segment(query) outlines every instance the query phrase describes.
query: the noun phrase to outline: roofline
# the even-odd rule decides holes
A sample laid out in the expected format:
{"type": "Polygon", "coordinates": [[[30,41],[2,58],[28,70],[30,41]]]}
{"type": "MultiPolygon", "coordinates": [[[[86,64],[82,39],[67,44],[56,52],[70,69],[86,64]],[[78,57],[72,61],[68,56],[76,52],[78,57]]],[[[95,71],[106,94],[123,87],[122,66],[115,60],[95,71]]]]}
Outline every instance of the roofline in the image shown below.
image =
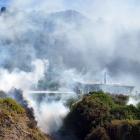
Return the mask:
{"type": "Polygon", "coordinates": [[[101,85],[112,86],[125,87],[135,88],[135,86],[124,85],[120,84],[109,84],[97,83],[84,83],[78,82],[79,84],[88,85],[101,85]]]}

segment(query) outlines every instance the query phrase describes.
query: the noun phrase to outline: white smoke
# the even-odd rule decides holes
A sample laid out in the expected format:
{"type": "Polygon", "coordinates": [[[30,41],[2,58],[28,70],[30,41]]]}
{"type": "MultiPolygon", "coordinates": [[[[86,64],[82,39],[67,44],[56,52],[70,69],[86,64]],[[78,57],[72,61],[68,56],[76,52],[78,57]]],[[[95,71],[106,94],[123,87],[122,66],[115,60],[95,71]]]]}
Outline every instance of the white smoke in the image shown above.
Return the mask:
{"type": "Polygon", "coordinates": [[[64,117],[66,116],[69,111],[69,109],[65,106],[63,101],[62,100],[58,101],[52,100],[51,102],[47,101],[49,100],[43,99],[40,104],[36,103],[38,102],[34,100],[30,100],[30,106],[34,108],[35,115],[37,122],[38,120],[38,125],[41,129],[42,131],[46,133],[51,134],[58,131],[61,126],[62,126],[64,117]]]}
{"type": "Polygon", "coordinates": [[[127,105],[132,105],[136,106],[140,101],[140,100],[133,97],[129,97],[129,99],[127,105]]]}
{"type": "Polygon", "coordinates": [[[7,92],[11,90],[13,88],[15,88],[23,90],[23,91],[30,90],[33,88],[35,88],[37,85],[39,80],[44,77],[44,74],[46,70],[46,66],[48,65],[48,61],[46,60],[42,60],[36,59],[36,60],[32,62],[32,64],[33,70],[31,72],[27,72],[19,70],[18,67],[16,70],[16,68],[11,72],[6,69],[2,68],[0,68],[0,89],[7,92]]]}
{"type": "Polygon", "coordinates": [[[57,132],[61,126],[62,126],[64,117],[66,116],[69,111],[69,109],[64,106],[63,102],[59,101],[60,102],[55,101],[57,102],[47,103],[41,103],[40,108],[41,111],[39,115],[37,111],[37,117],[36,115],[38,122],[39,120],[39,126],[46,132],[50,133],[57,132]],[[41,114],[41,118],[40,116],[41,114]]]}

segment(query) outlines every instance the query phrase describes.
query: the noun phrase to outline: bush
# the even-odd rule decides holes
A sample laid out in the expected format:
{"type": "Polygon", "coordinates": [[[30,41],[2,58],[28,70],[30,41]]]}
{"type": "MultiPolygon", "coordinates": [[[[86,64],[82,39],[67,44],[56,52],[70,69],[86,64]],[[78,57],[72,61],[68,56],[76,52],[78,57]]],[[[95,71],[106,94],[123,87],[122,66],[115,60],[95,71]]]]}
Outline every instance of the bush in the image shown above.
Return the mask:
{"type": "Polygon", "coordinates": [[[115,104],[122,105],[126,105],[126,104],[128,101],[129,97],[124,95],[120,95],[122,94],[118,95],[110,95],[112,98],[115,104]]]}
{"type": "Polygon", "coordinates": [[[73,130],[80,139],[86,138],[85,137],[90,131],[93,127],[96,128],[99,126],[101,126],[105,123],[108,122],[109,114],[109,110],[108,106],[101,101],[97,98],[93,99],[87,96],[88,97],[84,97],[82,101],[78,102],[72,106],[72,110],[71,111],[65,120],[65,125],[66,129],[68,129],[73,130]]]}
{"type": "Polygon", "coordinates": [[[89,98],[90,100],[99,99],[102,103],[106,105],[110,108],[114,107],[115,105],[115,104],[111,96],[102,92],[102,91],[98,92],[92,92],[88,93],[90,94],[89,98]]]}
{"type": "Polygon", "coordinates": [[[111,112],[112,118],[113,119],[117,119],[121,120],[126,119],[139,119],[139,114],[138,110],[135,106],[131,105],[126,106],[128,105],[124,106],[117,106],[111,109],[110,114],[111,112]]]}

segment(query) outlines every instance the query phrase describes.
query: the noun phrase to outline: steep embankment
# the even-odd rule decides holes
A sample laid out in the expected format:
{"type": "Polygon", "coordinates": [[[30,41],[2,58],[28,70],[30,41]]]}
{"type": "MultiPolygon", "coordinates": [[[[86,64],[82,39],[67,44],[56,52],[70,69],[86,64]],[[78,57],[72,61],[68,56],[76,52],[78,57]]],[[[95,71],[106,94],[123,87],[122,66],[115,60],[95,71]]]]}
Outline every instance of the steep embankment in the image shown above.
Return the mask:
{"type": "Polygon", "coordinates": [[[32,118],[30,112],[29,112],[26,110],[14,100],[9,98],[5,98],[5,99],[0,98],[0,140],[49,140],[49,137],[44,134],[38,129],[36,125],[36,121],[32,118]]]}

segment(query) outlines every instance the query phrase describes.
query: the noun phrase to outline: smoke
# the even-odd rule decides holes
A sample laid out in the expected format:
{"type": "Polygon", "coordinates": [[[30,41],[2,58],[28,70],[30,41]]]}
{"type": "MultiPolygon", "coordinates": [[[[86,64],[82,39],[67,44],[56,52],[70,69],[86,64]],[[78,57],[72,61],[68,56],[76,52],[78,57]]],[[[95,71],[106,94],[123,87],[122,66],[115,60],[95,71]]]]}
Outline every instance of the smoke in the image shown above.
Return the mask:
{"type": "Polygon", "coordinates": [[[117,83],[128,84],[139,86],[139,79],[138,75],[140,69],[139,66],[139,21],[137,17],[139,12],[136,1],[133,2],[129,1],[125,2],[117,1],[118,2],[106,0],[106,3],[101,0],[99,1],[93,1],[89,0],[85,2],[81,0],[75,2],[71,2],[59,0],[52,1],[48,0],[47,1],[43,0],[39,2],[33,0],[27,1],[18,0],[11,2],[9,13],[5,18],[1,17],[0,27],[2,31],[0,35],[2,39],[1,44],[1,53],[2,59],[0,63],[4,67],[11,69],[17,67],[26,71],[29,70],[31,61],[36,58],[43,59],[41,58],[49,59],[52,71],[55,72],[55,77],[51,78],[61,81],[59,79],[64,70],[71,70],[75,69],[79,75],[89,80],[101,81],[101,74],[104,69],[106,69],[111,77],[111,80],[117,83]],[[72,8],[80,12],[80,13],[73,11],[66,11],[50,14],[48,13],[72,8]],[[20,56],[20,64],[17,58],[20,56]],[[13,58],[15,62],[10,62],[13,58]]]}
{"type": "MultiPolygon", "coordinates": [[[[128,103],[127,103],[128,105],[133,105],[136,106],[140,102],[139,97],[138,98],[137,100],[135,97],[129,97],[129,100],[128,103]]],[[[136,96],[137,97],[137,96],[136,96]]]]}
{"type": "Polygon", "coordinates": [[[65,105],[64,107],[64,102],[61,100],[58,101],[53,99],[52,100],[44,99],[43,99],[39,105],[36,100],[30,100],[30,105],[34,108],[35,116],[38,122],[38,125],[42,130],[43,131],[49,134],[52,134],[58,131],[61,126],[62,126],[64,117],[66,116],[69,111],[69,110],[65,105]]]}
{"type": "MultiPolygon", "coordinates": [[[[0,16],[0,88],[5,91],[10,91],[13,87],[21,89],[26,92],[27,90],[42,89],[65,90],[72,91],[76,81],[101,81],[103,76],[104,70],[108,72],[111,82],[134,85],[139,89],[140,81],[139,73],[140,69],[140,54],[139,56],[140,49],[139,45],[140,43],[139,39],[140,35],[139,5],[137,0],[118,1],[102,0],[79,0],[75,1],[61,0],[42,0],[38,1],[32,0],[11,0],[8,5],[7,12],[0,16]]],[[[36,101],[33,101],[32,97],[25,95],[31,105],[34,109],[36,118],[39,122],[38,125],[46,132],[50,132],[57,131],[62,124],[62,121],[68,111],[64,104],[63,100],[56,101],[54,100],[48,103],[48,101],[45,97],[40,104],[36,101]]]]}
{"type": "Polygon", "coordinates": [[[32,64],[33,70],[30,72],[21,71],[21,70],[15,68],[14,70],[10,72],[6,69],[2,68],[0,68],[0,89],[4,91],[8,92],[14,88],[21,89],[26,91],[27,90],[37,87],[38,82],[42,77],[43,79],[45,71],[47,64],[48,66],[48,61],[44,60],[45,61],[41,60],[38,59],[32,62],[32,64]]]}

